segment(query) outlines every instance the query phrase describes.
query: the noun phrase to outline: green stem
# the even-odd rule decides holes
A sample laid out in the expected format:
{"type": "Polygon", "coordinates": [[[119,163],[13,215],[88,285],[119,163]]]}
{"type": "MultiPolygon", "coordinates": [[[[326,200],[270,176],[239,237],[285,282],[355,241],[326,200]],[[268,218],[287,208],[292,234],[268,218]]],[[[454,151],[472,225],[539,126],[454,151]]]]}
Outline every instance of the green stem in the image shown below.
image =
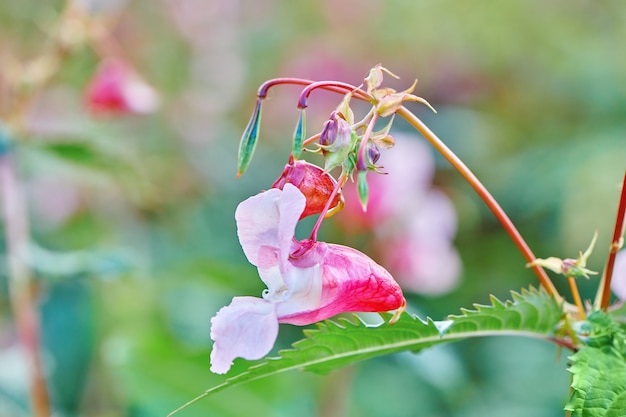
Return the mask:
{"type": "MultiPolygon", "coordinates": [[[[535,261],[536,257],[510,219],[495,199],[473,173],[443,142],[437,135],[433,132],[416,116],[405,107],[402,107],[396,112],[401,116],[427,139],[436,150],[459,172],[491,210],[525,258],[529,262],[535,261]]],[[[558,299],[562,299],[554,285],[544,270],[539,266],[532,267],[542,286],[552,295],[558,299]]]]}
{"type": "Polygon", "coordinates": [[[616,254],[621,248],[623,244],[624,235],[626,227],[625,219],[626,211],[626,171],[623,181],[618,209],[613,236],[606,264],[599,287],[595,305],[606,311],[610,301],[611,291],[610,287],[616,254]]]}
{"type": "Polygon", "coordinates": [[[50,417],[50,410],[43,363],[40,350],[40,326],[35,297],[32,290],[31,272],[27,262],[27,251],[29,231],[28,222],[18,179],[16,178],[14,165],[9,151],[5,151],[0,157],[0,194],[2,199],[9,281],[9,294],[14,314],[19,337],[28,359],[30,372],[30,396],[33,417],[50,417]]]}

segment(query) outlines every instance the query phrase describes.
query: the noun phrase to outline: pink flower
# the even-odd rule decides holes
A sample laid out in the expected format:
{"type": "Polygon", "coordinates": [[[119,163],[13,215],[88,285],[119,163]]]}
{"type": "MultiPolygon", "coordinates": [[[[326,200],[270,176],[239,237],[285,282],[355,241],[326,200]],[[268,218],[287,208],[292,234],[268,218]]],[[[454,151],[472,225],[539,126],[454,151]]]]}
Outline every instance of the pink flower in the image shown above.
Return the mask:
{"type": "MultiPolygon", "coordinates": [[[[327,172],[318,166],[302,160],[296,160],[286,165],[282,174],[274,183],[271,187],[282,189],[286,183],[290,183],[296,186],[306,197],[306,206],[300,218],[303,218],[313,214],[317,214],[322,212],[332,193],[337,184],[335,179],[327,172]]],[[[330,207],[329,213],[340,210],[344,203],[340,189],[335,195],[332,203],[330,207]]]]}
{"type": "Polygon", "coordinates": [[[405,301],[400,288],[387,271],[362,253],[349,247],[310,240],[296,241],[294,235],[296,225],[305,208],[306,198],[293,184],[285,183],[282,190],[274,188],[247,199],[238,206],[235,214],[239,239],[247,259],[258,268],[259,275],[268,288],[263,293],[263,298],[249,297],[235,297],[229,305],[221,309],[212,320],[211,338],[215,341],[211,355],[211,370],[216,373],[228,372],[234,358],[239,357],[250,360],[260,359],[270,351],[277,337],[279,323],[305,325],[329,318],[341,312],[375,312],[392,310],[404,307],[405,301]]]}
{"type": "Polygon", "coordinates": [[[142,79],[123,61],[113,58],[109,58],[101,62],[94,76],[88,84],[85,94],[86,103],[91,109],[98,112],[120,114],[128,114],[132,113],[145,114],[155,111],[159,105],[159,97],[156,91],[142,79]]]}
{"type": "Polygon", "coordinates": [[[617,297],[622,301],[626,301],[626,250],[621,250],[616,256],[614,265],[612,278],[611,283],[611,288],[617,297]]]}

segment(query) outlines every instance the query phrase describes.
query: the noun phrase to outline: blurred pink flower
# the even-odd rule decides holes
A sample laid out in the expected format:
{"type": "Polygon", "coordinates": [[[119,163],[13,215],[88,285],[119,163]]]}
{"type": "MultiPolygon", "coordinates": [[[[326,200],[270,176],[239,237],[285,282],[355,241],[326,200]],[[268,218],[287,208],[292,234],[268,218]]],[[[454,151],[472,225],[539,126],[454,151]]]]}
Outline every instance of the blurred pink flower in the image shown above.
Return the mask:
{"type": "Polygon", "coordinates": [[[617,253],[615,260],[612,279],[611,282],[611,289],[620,300],[626,301],[626,250],[622,250],[617,253]]]}
{"type": "Polygon", "coordinates": [[[239,205],[235,213],[239,239],[247,259],[258,268],[260,277],[267,287],[262,298],[250,297],[235,297],[229,305],[223,308],[212,318],[211,338],[215,341],[211,355],[211,370],[216,373],[228,372],[234,358],[239,357],[251,360],[259,359],[267,354],[273,346],[277,336],[279,323],[305,325],[326,319],[342,312],[373,312],[393,310],[403,307],[405,302],[400,288],[387,271],[362,253],[348,247],[309,240],[298,241],[294,239],[295,227],[305,207],[306,197],[293,185],[288,183],[281,189],[270,189],[246,200],[239,205]]]}
{"type": "Polygon", "coordinates": [[[396,144],[393,148],[383,153],[379,164],[384,167],[380,170],[390,175],[368,175],[369,195],[367,211],[363,212],[356,196],[355,187],[344,187],[345,209],[337,215],[338,225],[348,233],[357,233],[364,230],[374,232],[377,238],[377,250],[383,263],[389,268],[403,288],[413,292],[431,295],[441,294],[452,290],[458,283],[461,270],[461,261],[452,243],[456,230],[456,214],[448,196],[431,186],[434,173],[434,159],[428,146],[409,135],[394,135],[396,144]]]}
{"type": "Polygon", "coordinates": [[[89,108],[97,112],[117,114],[147,114],[155,111],[159,105],[159,96],[155,89],[149,85],[124,62],[115,58],[108,58],[101,62],[95,74],[86,88],[85,99],[89,108]]]}

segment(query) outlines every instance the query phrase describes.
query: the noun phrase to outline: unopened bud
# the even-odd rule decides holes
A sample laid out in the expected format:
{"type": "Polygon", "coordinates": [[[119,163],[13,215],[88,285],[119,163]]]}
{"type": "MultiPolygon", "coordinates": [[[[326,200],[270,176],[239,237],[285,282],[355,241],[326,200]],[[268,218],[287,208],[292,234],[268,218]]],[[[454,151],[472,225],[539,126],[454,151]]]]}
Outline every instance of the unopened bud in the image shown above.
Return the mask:
{"type": "MultiPolygon", "coordinates": [[[[301,219],[310,215],[321,213],[337,185],[336,180],[327,172],[315,165],[303,160],[296,160],[291,163],[286,165],[282,174],[273,184],[272,188],[283,189],[284,185],[288,183],[293,184],[303,193],[306,198],[306,206],[300,218],[301,219]]],[[[333,199],[328,212],[327,217],[333,214],[343,208],[343,198],[340,190],[338,190],[333,199]]]]}
{"type": "Polygon", "coordinates": [[[323,131],[320,135],[319,143],[323,154],[325,158],[325,170],[329,171],[343,163],[348,156],[352,147],[352,126],[335,111],[331,115],[331,117],[324,125],[323,131]]]}

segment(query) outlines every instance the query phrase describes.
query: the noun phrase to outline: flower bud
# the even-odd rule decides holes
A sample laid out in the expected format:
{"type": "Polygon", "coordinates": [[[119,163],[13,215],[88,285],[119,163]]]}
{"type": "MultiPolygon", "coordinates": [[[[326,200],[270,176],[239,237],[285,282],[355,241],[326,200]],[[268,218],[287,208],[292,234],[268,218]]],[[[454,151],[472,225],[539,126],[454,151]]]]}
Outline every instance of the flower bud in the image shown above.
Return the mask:
{"type": "Polygon", "coordinates": [[[352,147],[352,126],[335,111],[331,115],[330,119],[325,123],[319,141],[320,146],[325,159],[325,170],[329,171],[343,163],[348,156],[352,147]]]}
{"type": "MultiPolygon", "coordinates": [[[[303,193],[306,198],[306,205],[304,210],[299,219],[301,219],[310,215],[321,213],[337,185],[336,181],[330,174],[319,167],[303,160],[298,160],[286,165],[284,170],[280,177],[274,183],[271,188],[277,188],[282,190],[285,184],[289,183],[294,185],[303,193]]],[[[343,206],[343,197],[339,189],[333,198],[327,216],[331,215],[340,210],[343,206]]]]}
{"type": "Polygon", "coordinates": [[[380,151],[374,142],[369,142],[367,146],[367,151],[369,163],[374,167],[376,163],[379,159],[381,154],[380,155],[380,151]]]}

